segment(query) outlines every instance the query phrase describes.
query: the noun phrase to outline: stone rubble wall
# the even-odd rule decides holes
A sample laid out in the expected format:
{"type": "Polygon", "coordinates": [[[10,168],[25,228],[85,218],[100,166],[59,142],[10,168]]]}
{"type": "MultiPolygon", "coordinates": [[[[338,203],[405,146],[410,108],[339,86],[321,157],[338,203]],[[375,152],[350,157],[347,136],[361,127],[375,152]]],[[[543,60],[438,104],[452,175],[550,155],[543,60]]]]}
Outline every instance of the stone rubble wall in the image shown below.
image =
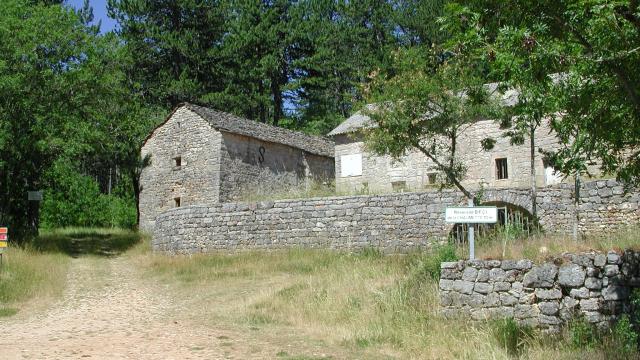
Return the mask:
{"type": "MultiPolygon", "coordinates": [[[[466,205],[466,199],[456,190],[428,192],[269,201],[254,203],[225,203],[174,208],[160,214],[156,220],[152,243],[155,250],[177,253],[190,253],[222,250],[275,249],[297,246],[353,250],[374,246],[385,252],[403,252],[418,248],[424,248],[446,240],[453,226],[444,222],[445,207],[453,205],[466,205]]],[[[595,191],[595,195],[587,197],[580,207],[581,219],[580,228],[582,232],[607,231],[640,223],[640,193],[622,194],[622,185],[610,180],[602,180],[584,184],[583,195],[595,191]]],[[[537,206],[541,225],[545,231],[569,233],[572,229],[574,208],[571,185],[562,184],[538,189],[537,206]]],[[[499,189],[485,191],[484,198],[486,204],[511,204],[529,211],[530,205],[529,191],[525,189],[499,189]]]]}
{"type": "Polygon", "coordinates": [[[553,332],[558,331],[560,326],[576,316],[583,316],[585,320],[601,328],[606,328],[622,314],[630,310],[629,298],[633,288],[640,287],[640,252],[628,250],[621,254],[612,250],[607,253],[591,252],[575,254],[566,254],[549,262],[535,264],[529,260],[472,260],[442,263],[439,286],[442,312],[445,317],[463,316],[478,320],[501,318],[512,318],[521,323],[553,332]]]}

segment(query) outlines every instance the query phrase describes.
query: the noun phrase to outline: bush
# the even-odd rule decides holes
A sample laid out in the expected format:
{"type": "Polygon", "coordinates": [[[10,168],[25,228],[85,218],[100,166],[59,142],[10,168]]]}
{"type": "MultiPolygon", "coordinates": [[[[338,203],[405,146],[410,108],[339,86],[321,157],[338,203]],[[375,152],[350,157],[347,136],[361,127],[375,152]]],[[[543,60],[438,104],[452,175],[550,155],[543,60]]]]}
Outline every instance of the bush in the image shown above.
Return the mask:
{"type": "Polygon", "coordinates": [[[492,323],[492,333],[494,337],[502,347],[506,349],[509,354],[514,355],[520,354],[524,348],[527,340],[533,338],[533,331],[531,327],[519,325],[513,318],[506,318],[508,319],[497,320],[492,323]]]}
{"type": "Polygon", "coordinates": [[[441,270],[441,262],[456,261],[460,258],[457,255],[455,245],[450,244],[434,247],[430,253],[424,253],[413,266],[413,276],[419,280],[430,279],[437,280],[440,278],[441,270]]]}
{"type": "Polygon", "coordinates": [[[569,323],[568,327],[571,343],[575,348],[593,348],[598,342],[598,336],[597,331],[593,325],[589,323],[582,317],[577,317],[569,323]]]}
{"type": "Polygon", "coordinates": [[[616,324],[613,329],[613,337],[618,349],[622,354],[627,355],[634,353],[637,349],[638,343],[638,333],[634,330],[629,315],[622,315],[616,324]]]}

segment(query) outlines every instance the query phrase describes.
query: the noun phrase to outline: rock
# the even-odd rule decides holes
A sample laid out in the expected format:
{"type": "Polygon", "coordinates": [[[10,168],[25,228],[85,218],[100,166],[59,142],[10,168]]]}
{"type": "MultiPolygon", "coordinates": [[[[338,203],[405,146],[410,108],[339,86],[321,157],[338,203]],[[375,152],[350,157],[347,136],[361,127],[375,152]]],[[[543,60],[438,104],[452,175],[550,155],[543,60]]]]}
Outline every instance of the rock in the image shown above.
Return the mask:
{"type": "Polygon", "coordinates": [[[474,291],[478,293],[487,294],[493,291],[493,284],[483,283],[477,282],[479,283],[475,283],[474,291]]]}
{"type": "Polygon", "coordinates": [[[550,290],[542,289],[535,289],[535,294],[538,299],[547,300],[552,300],[561,299],[562,297],[562,293],[560,289],[548,289],[550,290]]]}
{"type": "Polygon", "coordinates": [[[469,305],[473,308],[478,308],[483,306],[484,302],[485,296],[477,293],[474,293],[470,298],[468,302],[469,305]]]}
{"type": "Polygon", "coordinates": [[[607,254],[607,262],[610,264],[619,264],[621,259],[620,260],[620,255],[614,251],[609,251],[607,254]]]}
{"type": "Polygon", "coordinates": [[[439,289],[442,291],[450,291],[454,289],[454,280],[445,279],[441,279],[439,282],[439,289]]]}
{"type": "Polygon", "coordinates": [[[550,325],[559,325],[562,323],[560,319],[558,317],[554,316],[550,316],[542,314],[538,317],[540,325],[541,324],[550,325]]]}
{"type": "Polygon", "coordinates": [[[456,269],[451,269],[447,268],[441,270],[441,279],[450,279],[454,280],[459,279],[462,277],[462,273],[456,269]]]}
{"type": "Polygon", "coordinates": [[[478,271],[478,270],[472,267],[466,267],[462,274],[462,280],[466,281],[470,281],[475,282],[477,277],[478,271]]]}
{"type": "Polygon", "coordinates": [[[591,299],[584,299],[579,302],[581,310],[586,311],[598,311],[600,308],[600,302],[597,298],[593,298],[591,299]]]}
{"type": "Polygon", "coordinates": [[[592,290],[598,290],[602,288],[602,280],[598,278],[590,277],[589,277],[585,279],[585,287],[592,290]]]}
{"type": "Polygon", "coordinates": [[[526,274],[524,275],[523,282],[523,287],[534,288],[549,288],[553,287],[554,282],[557,274],[558,274],[558,268],[553,264],[549,263],[545,263],[538,266],[533,266],[531,270],[526,274]]]}
{"type": "Polygon", "coordinates": [[[517,269],[517,261],[513,260],[504,260],[503,259],[501,268],[504,270],[508,270],[517,269]]]}
{"type": "Polygon", "coordinates": [[[629,288],[621,286],[609,285],[602,291],[603,298],[607,301],[612,300],[623,300],[629,298],[629,288]]]}
{"type": "Polygon", "coordinates": [[[444,292],[440,294],[440,305],[444,307],[452,305],[453,301],[449,293],[445,292],[444,292]]]}
{"type": "Polygon", "coordinates": [[[485,306],[488,307],[495,307],[500,305],[500,298],[498,294],[496,293],[491,293],[487,295],[485,299],[485,306]]]}
{"type": "Polygon", "coordinates": [[[561,266],[558,272],[558,281],[561,286],[574,287],[579,287],[583,285],[585,279],[586,273],[584,269],[580,265],[574,264],[566,264],[561,266]]]}
{"type": "Polygon", "coordinates": [[[587,255],[583,254],[573,254],[571,257],[571,261],[576,264],[585,267],[589,267],[593,266],[593,262],[592,261],[587,255]]]}
{"type": "Polygon", "coordinates": [[[480,269],[478,272],[478,273],[476,281],[479,282],[487,282],[489,279],[489,270],[485,269],[480,269]]]}
{"type": "Polygon", "coordinates": [[[443,262],[440,264],[440,268],[443,269],[457,269],[458,267],[458,263],[457,261],[455,262],[443,262]]]}
{"type": "Polygon", "coordinates": [[[517,262],[516,269],[521,270],[527,270],[532,268],[533,264],[534,263],[530,260],[525,259],[521,260],[520,260],[517,262]]]}
{"type": "Polygon", "coordinates": [[[581,299],[585,299],[590,297],[590,293],[588,289],[584,287],[583,288],[575,289],[571,289],[570,294],[571,297],[581,299]]]}
{"type": "Polygon", "coordinates": [[[602,321],[602,315],[598,312],[586,311],[588,312],[583,312],[584,317],[587,322],[592,323],[596,323],[602,321]]]}
{"type": "Polygon", "coordinates": [[[511,288],[511,283],[507,282],[497,282],[493,284],[493,287],[494,291],[500,292],[503,291],[509,291],[511,288]]]}
{"type": "Polygon", "coordinates": [[[514,314],[515,318],[520,319],[536,317],[540,314],[539,308],[533,305],[516,305],[514,309],[514,314]]]}
{"type": "Polygon", "coordinates": [[[606,265],[604,268],[604,275],[608,277],[612,277],[617,275],[619,273],[619,269],[618,265],[606,265]]]}
{"type": "Polygon", "coordinates": [[[507,293],[501,293],[500,296],[500,300],[502,305],[506,306],[510,306],[518,303],[518,299],[515,297],[507,293]]]}
{"type": "Polygon", "coordinates": [[[598,277],[600,274],[600,269],[598,268],[593,267],[589,267],[586,269],[586,273],[588,277],[598,277]]]}
{"type": "Polygon", "coordinates": [[[557,314],[559,310],[559,306],[558,302],[550,301],[548,302],[542,302],[538,303],[538,307],[541,313],[545,315],[549,315],[549,316],[557,314]]]}
{"type": "Polygon", "coordinates": [[[504,281],[506,277],[506,272],[500,268],[494,268],[490,270],[489,279],[490,282],[504,281]]]}
{"type": "Polygon", "coordinates": [[[595,256],[594,261],[594,266],[602,268],[606,264],[607,258],[608,257],[603,254],[599,254],[595,256]]]}

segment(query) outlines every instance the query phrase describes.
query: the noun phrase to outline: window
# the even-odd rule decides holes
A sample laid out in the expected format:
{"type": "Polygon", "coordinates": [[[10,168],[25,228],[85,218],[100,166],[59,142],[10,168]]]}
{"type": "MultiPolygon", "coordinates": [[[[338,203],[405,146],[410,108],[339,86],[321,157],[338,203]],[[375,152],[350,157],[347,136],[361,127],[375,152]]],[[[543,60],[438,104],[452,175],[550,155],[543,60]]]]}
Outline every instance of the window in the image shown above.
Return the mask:
{"type": "Polygon", "coordinates": [[[495,158],[496,166],[496,177],[498,180],[503,179],[508,179],[508,169],[507,158],[497,158],[496,160],[495,158]]]}
{"type": "Polygon", "coordinates": [[[429,185],[433,185],[436,184],[437,180],[437,174],[435,173],[431,173],[429,174],[428,175],[428,183],[429,185]]]}
{"type": "Polygon", "coordinates": [[[181,157],[175,157],[174,160],[174,166],[177,167],[181,167],[182,165],[182,161],[181,157]]]}
{"type": "Polygon", "coordinates": [[[181,198],[179,197],[175,198],[174,199],[174,206],[176,207],[180,207],[181,205],[181,198]]]}
{"type": "Polygon", "coordinates": [[[341,177],[356,176],[362,176],[362,154],[353,154],[351,155],[344,155],[340,157],[341,167],[341,177]]]}
{"type": "Polygon", "coordinates": [[[392,187],[392,190],[395,192],[406,192],[408,189],[406,183],[406,181],[395,181],[391,183],[392,187]]]}

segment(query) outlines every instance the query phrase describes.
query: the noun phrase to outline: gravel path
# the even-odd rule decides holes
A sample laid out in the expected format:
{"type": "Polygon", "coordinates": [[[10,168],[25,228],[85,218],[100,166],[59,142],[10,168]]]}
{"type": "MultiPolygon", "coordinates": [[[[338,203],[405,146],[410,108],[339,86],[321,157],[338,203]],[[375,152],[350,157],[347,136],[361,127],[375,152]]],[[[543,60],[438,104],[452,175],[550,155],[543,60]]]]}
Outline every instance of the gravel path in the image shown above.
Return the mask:
{"type": "Polygon", "coordinates": [[[159,284],[150,284],[139,280],[134,272],[134,268],[124,256],[106,259],[79,258],[73,260],[65,293],[61,301],[53,305],[48,311],[25,317],[19,315],[10,319],[0,319],[0,359],[74,359],[78,358],[117,359],[226,359],[272,358],[277,350],[265,343],[260,343],[234,330],[209,328],[194,325],[174,317],[177,312],[170,298],[164,295],[163,287],[159,284]]]}

